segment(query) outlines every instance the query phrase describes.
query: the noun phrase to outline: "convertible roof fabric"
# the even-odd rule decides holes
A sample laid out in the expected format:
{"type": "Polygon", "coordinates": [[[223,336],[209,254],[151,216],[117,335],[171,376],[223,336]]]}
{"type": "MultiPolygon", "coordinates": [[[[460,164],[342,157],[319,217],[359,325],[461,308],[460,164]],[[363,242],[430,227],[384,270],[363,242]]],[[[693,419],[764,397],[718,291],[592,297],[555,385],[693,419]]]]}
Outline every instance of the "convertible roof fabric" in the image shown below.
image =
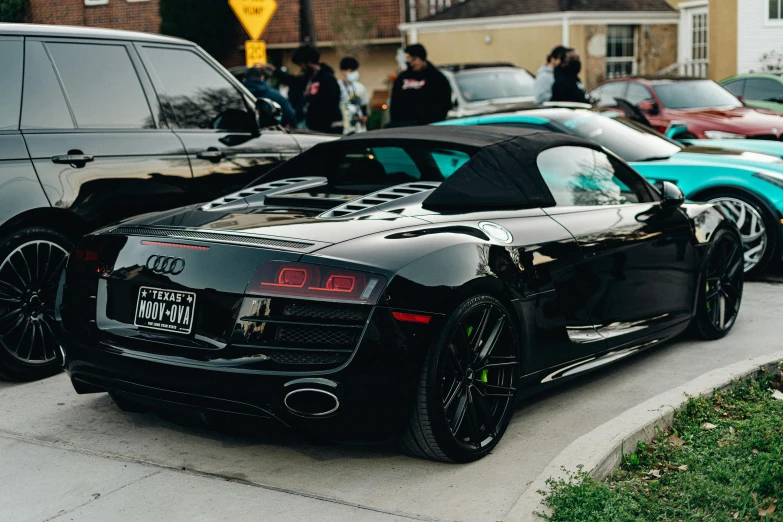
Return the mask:
{"type": "Polygon", "coordinates": [[[578,146],[601,150],[597,145],[578,137],[552,132],[501,127],[481,126],[480,131],[493,135],[492,142],[482,147],[476,154],[436,188],[423,202],[423,207],[431,210],[456,212],[474,209],[517,209],[547,207],[555,206],[555,201],[540,172],[536,161],[539,153],[550,148],[560,146],[578,146]],[[507,131],[504,137],[501,131],[507,131]]]}

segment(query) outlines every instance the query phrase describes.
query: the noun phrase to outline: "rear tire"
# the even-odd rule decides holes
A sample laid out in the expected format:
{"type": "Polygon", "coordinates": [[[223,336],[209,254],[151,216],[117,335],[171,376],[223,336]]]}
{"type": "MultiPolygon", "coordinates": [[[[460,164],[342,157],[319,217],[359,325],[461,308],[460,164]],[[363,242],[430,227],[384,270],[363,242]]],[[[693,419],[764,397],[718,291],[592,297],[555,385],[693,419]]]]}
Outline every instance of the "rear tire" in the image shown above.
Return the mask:
{"type": "Polygon", "coordinates": [[[57,231],[41,227],[30,227],[15,232],[0,240],[0,374],[11,380],[27,381],[47,377],[60,371],[62,363],[60,349],[55,337],[54,305],[58,283],[73,244],[68,237],[57,231]]]}
{"type": "Polygon", "coordinates": [[[689,328],[689,332],[695,339],[714,340],[724,337],[734,325],[740,309],[744,284],[742,244],[737,232],[729,230],[720,230],[713,238],[700,285],[696,311],[689,328]]]}
{"type": "Polygon", "coordinates": [[[515,398],[520,372],[520,354],[518,338],[511,314],[503,304],[491,296],[481,295],[467,300],[459,305],[446,324],[438,341],[427,354],[420,376],[415,407],[406,430],[399,442],[401,449],[412,456],[447,462],[471,462],[484,457],[498,444],[508,426],[514,411],[515,398]]]}

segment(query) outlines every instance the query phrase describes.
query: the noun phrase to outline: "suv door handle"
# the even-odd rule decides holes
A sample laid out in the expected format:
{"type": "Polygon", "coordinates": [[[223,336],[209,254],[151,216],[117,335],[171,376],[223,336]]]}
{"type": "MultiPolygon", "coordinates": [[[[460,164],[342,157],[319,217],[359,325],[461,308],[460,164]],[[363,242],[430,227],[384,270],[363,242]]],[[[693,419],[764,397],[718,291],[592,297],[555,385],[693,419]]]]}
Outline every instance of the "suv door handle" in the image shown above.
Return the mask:
{"type": "Polygon", "coordinates": [[[83,154],[81,150],[69,150],[67,154],[63,155],[56,155],[51,158],[51,162],[58,164],[68,164],[75,168],[81,168],[85,166],[85,164],[94,160],[94,155],[83,154]]]}
{"type": "Polygon", "coordinates": [[[195,156],[199,159],[205,159],[215,163],[219,162],[226,157],[225,153],[212,146],[205,151],[198,152],[195,156]]]}

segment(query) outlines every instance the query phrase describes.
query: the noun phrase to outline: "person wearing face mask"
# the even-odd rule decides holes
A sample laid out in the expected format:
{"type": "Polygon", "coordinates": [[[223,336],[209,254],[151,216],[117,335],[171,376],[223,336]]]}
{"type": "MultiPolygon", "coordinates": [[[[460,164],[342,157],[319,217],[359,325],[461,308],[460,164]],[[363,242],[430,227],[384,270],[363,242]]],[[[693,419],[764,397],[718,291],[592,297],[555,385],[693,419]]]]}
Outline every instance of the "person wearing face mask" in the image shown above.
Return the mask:
{"type": "Polygon", "coordinates": [[[407,69],[399,74],[394,83],[390,103],[390,126],[424,125],[444,120],[452,105],[452,93],[450,84],[444,75],[431,63],[427,59],[426,49],[421,44],[412,44],[405,49],[405,57],[407,69]]]}
{"type": "Polygon", "coordinates": [[[292,61],[300,67],[300,75],[291,74],[282,69],[275,69],[269,64],[258,64],[257,67],[273,69],[275,78],[282,84],[287,85],[292,89],[302,91],[304,98],[304,104],[303,108],[305,124],[308,129],[319,132],[336,134],[342,131],[341,127],[342,117],[340,110],[340,88],[335,78],[333,69],[324,63],[320,63],[320,52],[310,45],[303,45],[293,52],[292,61]]]}
{"type": "Polygon", "coordinates": [[[560,66],[555,69],[551,101],[556,102],[566,102],[589,103],[585,93],[585,89],[578,76],[581,70],[581,63],[579,55],[576,50],[569,48],[563,53],[560,66]]]}
{"type": "Polygon", "coordinates": [[[340,63],[340,80],[338,80],[341,92],[341,110],[343,117],[343,134],[349,134],[361,132],[365,132],[368,112],[369,98],[366,87],[359,80],[359,62],[353,57],[344,57],[340,63]]]}

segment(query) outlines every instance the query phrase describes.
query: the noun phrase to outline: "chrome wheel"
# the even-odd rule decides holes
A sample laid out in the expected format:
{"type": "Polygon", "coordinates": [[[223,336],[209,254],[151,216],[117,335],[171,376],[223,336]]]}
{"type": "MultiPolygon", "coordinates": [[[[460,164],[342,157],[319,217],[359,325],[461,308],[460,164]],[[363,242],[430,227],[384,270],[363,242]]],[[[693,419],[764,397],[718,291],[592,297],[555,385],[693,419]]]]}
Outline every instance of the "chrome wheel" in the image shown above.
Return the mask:
{"type": "Polygon", "coordinates": [[[450,432],[458,444],[469,451],[480,450],[493,443],[504,429],[509,410],[513,408],[519,365],[516,342],[507,316],[502,308],[490,303],[484,303],[467,311],[458,322],[440,362],[439,369],[442,406],[450,432]]]}
{"type": "Polygon", "coordinates": [[[748,272],[761,262],[768,247],[768,241],[767,232],[763,218],[756,207],[747,202],[732,197],[720,197],[708,201],[721,207],[731,218],[736,224],[742,237],[744,248],[744,271],[748,272]]]}
{"type": "Polygon", "coordinates": [[[712,325],[719,331],[727,331],[733,326],[740,308],[742,293],[742,282],[743,274],[740,268],[743,262],[740,246],[730,235],[725,235],[714,245],[707,269],[705,293],[706,307],[712,325]]]}
{"type": "Polygon", "coordinates": [[[59,277],[68,257],[68,252],[62,247],[54,242],[43,240],[25,242],[7,255],[0,265],[0,346],[13,357],[27,364],[40,365],[52,362],[57,356],[57,345],[54,334],[54,305],[59,277]]]}

